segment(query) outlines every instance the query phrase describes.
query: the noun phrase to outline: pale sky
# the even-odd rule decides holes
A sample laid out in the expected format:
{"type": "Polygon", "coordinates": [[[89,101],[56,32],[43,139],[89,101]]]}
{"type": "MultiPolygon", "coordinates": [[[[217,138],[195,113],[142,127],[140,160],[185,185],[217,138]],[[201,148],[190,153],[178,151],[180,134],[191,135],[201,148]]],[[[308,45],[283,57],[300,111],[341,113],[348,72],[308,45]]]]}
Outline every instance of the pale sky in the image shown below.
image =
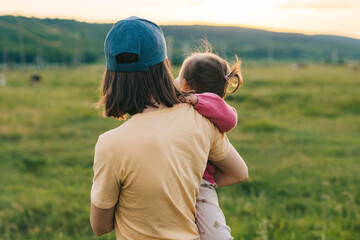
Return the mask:
{"type": "Polygon", "coordinates": [[[0,15],[7,14],[40,17],[74,19],[87,22],[110,23],[133,15],[151,20],[159,24],[201,24],[226,25],[252,27],[277,31],[296,32],[311,34],[331,34],[352,37],[360,39],[360,0],[181,0],[99,0],[95,1],[83,0],[0,0],[0,15]]]}

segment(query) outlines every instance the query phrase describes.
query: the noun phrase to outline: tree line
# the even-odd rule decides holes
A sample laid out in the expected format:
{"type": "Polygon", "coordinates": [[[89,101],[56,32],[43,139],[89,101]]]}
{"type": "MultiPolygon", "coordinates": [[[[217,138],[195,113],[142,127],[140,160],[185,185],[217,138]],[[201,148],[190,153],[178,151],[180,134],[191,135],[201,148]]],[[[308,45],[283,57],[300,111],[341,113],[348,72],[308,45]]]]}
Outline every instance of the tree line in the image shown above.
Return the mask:
{"type": "MultiPolygon", "coordinates": [[[[210,26],[197,25],[189,26],[168,25],[162,27],[167,41],[169,57],[173,64],[181,64],[184,58],[198,46],[197,40],[206,38],[213,46],[215,51],[224,58],[231,58],[235,54],[244,60],[263,61],[305,61],[338,63],[360,60],[360,40],[337,36],[319,35],[312,36],[294,33],[280,33],[254,29],[238,27],[210,26]]],[[[0,16],[0,28],[1,34],[0,43],[2,54],[0,64],[35,64],[39,65],[57,63],[68,65],[86,64],[104,61],[103,52],[103,45],[106,34],[113,24],[99,24],[80,22],[74,20],[54,19],[44,19],[9,16],[0,16]]]]}

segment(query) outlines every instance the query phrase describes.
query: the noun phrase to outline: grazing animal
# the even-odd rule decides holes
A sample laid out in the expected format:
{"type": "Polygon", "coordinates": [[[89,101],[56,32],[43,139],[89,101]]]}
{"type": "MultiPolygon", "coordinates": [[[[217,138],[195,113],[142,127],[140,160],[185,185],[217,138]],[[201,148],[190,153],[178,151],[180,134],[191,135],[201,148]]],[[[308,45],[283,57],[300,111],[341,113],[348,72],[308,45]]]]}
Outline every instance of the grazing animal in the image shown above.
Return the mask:
{"type": "Polygon", "coordinates": [[[356,72],[358,69],[358,65],[354,64],[350,64],[349,66],[349,70],[353,72],[356,72]]]}
{"type": "Polygon", "coordinates": [[[295,70],[301,69],[305,69],[309,66],[308,65],[307,63],[299,62],[301,63],[296,63],[292,65],[292,69],[295,70]]]}
{"type": "Polygon", "coordinates": [[[33,86],[35,86],[39,84],[41,80],[41,75],[37,74],[33,74],[30,78],[30,84],[33,86]]]}

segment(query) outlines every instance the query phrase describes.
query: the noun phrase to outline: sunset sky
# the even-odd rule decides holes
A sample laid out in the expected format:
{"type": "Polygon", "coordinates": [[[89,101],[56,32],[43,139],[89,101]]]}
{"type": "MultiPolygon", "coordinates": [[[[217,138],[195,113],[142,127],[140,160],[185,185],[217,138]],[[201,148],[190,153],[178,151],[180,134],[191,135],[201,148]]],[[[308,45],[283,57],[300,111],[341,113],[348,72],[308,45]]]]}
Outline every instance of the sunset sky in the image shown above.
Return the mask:
{"type": "Polygon", "coordinates": [[[40,17],[74,19],[89,22],[110,23],[133,15],[149,19],[159,24],[198,24],[227,25],[251,27],[277,31],[296,32],[311,34],[331,34],[352,37],[360,39],[360,0],[240,0],[185,0],[181,1],[169,0],[103,0],[99,1],[71,0],[0,0],[0,15],[18,15],[40,17]]]}

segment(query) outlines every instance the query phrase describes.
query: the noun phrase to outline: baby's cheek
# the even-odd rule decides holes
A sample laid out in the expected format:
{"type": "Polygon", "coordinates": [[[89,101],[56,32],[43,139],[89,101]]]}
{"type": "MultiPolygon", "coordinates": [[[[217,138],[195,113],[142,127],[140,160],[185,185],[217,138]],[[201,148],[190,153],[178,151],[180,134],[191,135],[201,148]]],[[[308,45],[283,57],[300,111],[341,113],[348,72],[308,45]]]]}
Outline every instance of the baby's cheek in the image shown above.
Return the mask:
{"type": "Polygon", "coordinates": [[[179,89],[181,89],[181,82],[179,77],[174,80],[174,85],[179,89]]]}

